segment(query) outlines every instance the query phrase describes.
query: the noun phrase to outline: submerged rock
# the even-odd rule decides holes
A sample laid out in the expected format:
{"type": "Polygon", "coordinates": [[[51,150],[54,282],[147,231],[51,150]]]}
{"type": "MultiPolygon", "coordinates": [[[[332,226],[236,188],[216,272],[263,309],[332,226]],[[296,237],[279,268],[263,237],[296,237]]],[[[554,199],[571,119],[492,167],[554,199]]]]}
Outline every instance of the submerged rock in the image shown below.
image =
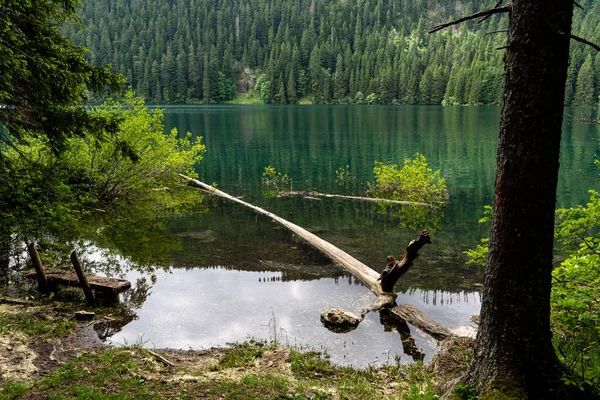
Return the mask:
{"type": "Polygon", "coordinates": [[[336,308],[330,308],[321,314],[321,321],[325,327],[334,332],[341,333],[348,332],[355,329],[360,323],[363,320],[358,316],[349,311],[336,308]]]}

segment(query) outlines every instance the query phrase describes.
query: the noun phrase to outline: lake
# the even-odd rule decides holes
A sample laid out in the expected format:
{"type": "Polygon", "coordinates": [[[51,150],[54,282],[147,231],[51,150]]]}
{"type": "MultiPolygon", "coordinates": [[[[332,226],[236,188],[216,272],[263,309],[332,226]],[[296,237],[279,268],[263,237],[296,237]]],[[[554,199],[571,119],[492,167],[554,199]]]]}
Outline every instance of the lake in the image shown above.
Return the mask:
{"type": "MultiPolygon", "coordinates": [[[[413,304],[439,323],[460,334],[473,334],[475,327],[470,318],[479,312],[482,268],[465,264],[464,251],[475,246],[488,228],[477,220],[483,216],[483,206],[492,203],[500,109],[495,107],[366,106],[217,106],[170,106],[165,109],[165,126],[201,136],[208,150],[197,171],[203,181],[275,213],[324,238],[378,271],[383,269],[388,253],[400,257],[408,244],[422,227],[379,211],[370,204],[343,199],[266,198],[262,195],[261,176],[268,165],[290,176],[292,189],[361,196],[373,178],[374,161],[399,164],[421,152],[433,170],[441,170],[451,197],[431,235],[433,243],[423,248],[412,269],[397,283],[398,302],[413,304]],[[353,177],[344,187],[336,183],[336,169],[347,166],[353,177]]],[[[109,339],[114,343],[144,342],[145,346],[200,349],[255,338],[327,352],[335,363],[360,367],[388,362],[412,363],[413,357],[403,353],[400,335],[381,324],[378,314],[371,312],[356,330],[346,334],[331,333],[319,323],[320,312],[332,306],[358,313],[375,299],[367,289],[280,226],[240,206],[207,198],[207,211],[189,216],[174,216],[169,223],[169,234],[181,244],[170,255],[172,269],[155,273],[149,296],[137,311],[137,318],[109,339]]],[[[598,126],[576,122],[580,113],[590,114],[591,110],[568,110],[563,135],[557,206],[572,206],[588,199],[587,191],[598,184],[584,178],[598,175],[593,162],[600,150],[598,126]]],[[[438,347],[433,339],[410,327],[417,346],[429,362],[438,347]]],[[[127,278],[134,281],[144,275],[138,272],[128,272],[127,278]]]]}

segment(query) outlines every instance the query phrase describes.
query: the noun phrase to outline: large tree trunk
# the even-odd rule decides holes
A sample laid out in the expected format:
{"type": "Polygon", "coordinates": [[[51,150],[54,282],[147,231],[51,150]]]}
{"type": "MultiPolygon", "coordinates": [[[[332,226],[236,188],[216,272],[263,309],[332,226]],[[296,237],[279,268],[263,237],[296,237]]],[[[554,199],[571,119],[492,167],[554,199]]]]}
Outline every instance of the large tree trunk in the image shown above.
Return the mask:
{"type": "Polygon", "coordinates": [[[542,399],[552,398],[550,391],[553,381],[557,382],[559,366],[552,344],[549,318],[553,245],[553,228],[565,83],[567,73],[573,2],[568,0],[513,0],[510,7],[510,22],[505,60],[505,76],[504,99],[500,126],[495,200],[481,311],[481,318],[474,357],[467,375],[467,381],[476,385],[479,393],[499,390],[519,398],[542,399]]]}

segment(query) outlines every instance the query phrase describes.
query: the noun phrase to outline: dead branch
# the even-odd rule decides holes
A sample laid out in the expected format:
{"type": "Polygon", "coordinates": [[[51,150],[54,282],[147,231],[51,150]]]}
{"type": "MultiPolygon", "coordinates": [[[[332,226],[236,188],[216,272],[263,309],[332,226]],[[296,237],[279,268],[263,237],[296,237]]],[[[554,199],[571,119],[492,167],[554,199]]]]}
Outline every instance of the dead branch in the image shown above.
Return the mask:
{"type": "Polygon", "coordinates": [[[507,33],[508,31],[508,29],[500,29],[502,30],[491,31],[486,33],[486,35],[490,35],[498,33],[507,33]]]}
{"type": "MultiPolygon", "coordinates": [[[[481,23],[490,17],[493,14],[488,14],[478,21],[478,23],[481,23]]],[[[503,1],[504,0],[500,0],[495,4],[494,8],[498,8],[502,5],[503,1]]]]}
{"type": "Polygon", "coordinates": [[[175,364],[164,357],[157,353],[151,350],[147,349],[146,350],[147,352],[154,357],[154,358],[162,363],[167,366],[171,367],[175,366],[173,365],[175,364]]]}
{"type": "Polygon", "coordinates": [[[448,27],[454,25],[470,20],[490,15],[509,12],[510,10],[510,4],[500,7],[478,12],[451,22],[435,26],[429,33],[433,33],[448,27]]]}
{"type": "Polygon", "coordinates": [[[408,271],[412,265],[414,260],[418,257],[418,251],[426,244],[431,244],[431,240],[429,235],[429,231],[423,230],[418,235],[416,239],[411,241],[407,247],[403,256],[402,260],[398,261],[391,255],[387,257],[387,264],[380,276],[380,282],[383,293],[392,293],[394,286],[398,279],[408,271]]]}
{"type": "Polygon", "coordinates": [[[444,340],[453,335],[449,330],[439,325],[434,321],[418,310],[415,306],[407,304],[401,304],[388,310],[388,312],[396,318],[407,322],[425,332],[437,340],[444,340]]]}
{"type": "Polygon", "coordinates": [[[315,197],[336,198],[381,203],[426,207],[433,207],[433,205],[429,203],[407,201],[376,198],[367,197],[359,196],[353,196],[333,194],[329,194],[312,191],[307,192],[293,191],[286,191],[279,193],[279,196],[302,196],[311,199],[315,197]]]}
{"type": "MultiPolygon", "coordinates": [[[[591,47],[597,51],[600,51],[600,46],[583,38],[571,34],[570,37],[572,39],[578,42],[582,43],[591,47]]],[[[561,31],[560,34],[564,35],[561,31]]]]}

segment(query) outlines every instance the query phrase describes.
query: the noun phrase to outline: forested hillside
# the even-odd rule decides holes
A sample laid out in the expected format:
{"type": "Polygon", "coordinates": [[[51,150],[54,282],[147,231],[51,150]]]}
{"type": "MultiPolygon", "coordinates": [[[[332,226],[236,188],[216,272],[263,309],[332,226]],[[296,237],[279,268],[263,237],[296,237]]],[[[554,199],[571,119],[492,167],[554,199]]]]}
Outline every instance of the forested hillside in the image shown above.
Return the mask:
{"type": "MultiPolygon", "coordinates": [[[[125,75],[135,91],[150,101],[165,102],[220,102],[232,99],[236,94],[250,91],[259,99],[267,103],[295,103],[304,98],[315,103],[486,104],[499,104],[502,90],[502,60],[506,38],[504,17],[494,16],[480,23],[474,21],[432,34],[427,33],[434,25],[495,5],[495,0],[468,1],[455,0],[107,0],[87,0],[80,13],[88,31],[70,27],[65,32],[77,42],[88,48],[91,62],[97,65],[111,63],[115,70],[125,75]]],[[[595,105],[598,101],[598,81],[600,77],[600,53],[578,42],[572,42],[566,102],[573,105],[595,105]]],[[[575,8],[574,31],[577,35],[600,43],[600,1],[581,0],[582,9],[575,8]]]]}

